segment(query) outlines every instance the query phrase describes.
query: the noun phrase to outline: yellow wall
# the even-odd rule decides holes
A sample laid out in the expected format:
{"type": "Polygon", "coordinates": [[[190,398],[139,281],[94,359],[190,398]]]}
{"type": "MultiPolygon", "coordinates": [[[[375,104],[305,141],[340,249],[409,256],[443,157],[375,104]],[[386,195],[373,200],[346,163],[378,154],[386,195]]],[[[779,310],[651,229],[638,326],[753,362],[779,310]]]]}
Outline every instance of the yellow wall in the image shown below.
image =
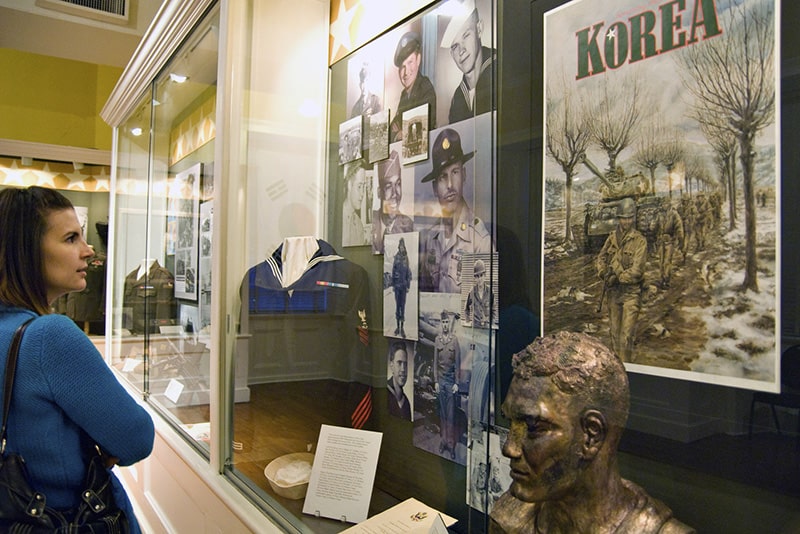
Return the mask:
{"type": "Polygon", "coordinates": [[[69,60],[0,48],[0,138],[39,143],[105,150],[111,150],[112,130],[100,117],[99,113],[122,72],[120,68],[69,60]]]}

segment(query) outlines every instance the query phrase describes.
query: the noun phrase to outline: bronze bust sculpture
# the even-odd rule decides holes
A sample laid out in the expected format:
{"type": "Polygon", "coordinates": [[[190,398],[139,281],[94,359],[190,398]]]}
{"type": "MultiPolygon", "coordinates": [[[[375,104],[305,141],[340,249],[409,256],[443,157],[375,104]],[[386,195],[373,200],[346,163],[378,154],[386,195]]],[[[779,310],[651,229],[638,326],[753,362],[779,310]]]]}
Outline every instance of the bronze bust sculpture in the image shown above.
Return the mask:
{"type": "Polygon", "coordinates": [[[622,478],[618,471],[616,450],[628,416],[629,394],[627,375],[621,360],[597,339],[585,334],[560,332],[536,340],[513,358],[514,376],[501,410],[510,421],[509,435],[501,450],[510,460],[512,486],[496,502],[490,515],[490,532],[516,534],[553,533],[689,533],[695,531],[673,517],[670,509],[635,484],[622,478]]]}

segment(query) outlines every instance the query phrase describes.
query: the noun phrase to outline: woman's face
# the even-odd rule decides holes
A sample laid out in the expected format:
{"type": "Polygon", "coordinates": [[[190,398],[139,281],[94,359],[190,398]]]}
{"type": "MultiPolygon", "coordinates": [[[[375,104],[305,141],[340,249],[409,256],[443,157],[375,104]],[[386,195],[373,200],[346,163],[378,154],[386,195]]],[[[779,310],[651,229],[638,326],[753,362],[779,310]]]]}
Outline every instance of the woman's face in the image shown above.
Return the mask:
{"type": "Polygon", "coordinates": [[[73,209],[55,210],[46,216],[47,228],[42,239],[43,271],[47,297],[49,303],[53,302],[59,297],[70,292],[83,290],[86,286],[86,280],[88,261],[93,255],[93,251],[85,241],[76,213],[73,209]]]}

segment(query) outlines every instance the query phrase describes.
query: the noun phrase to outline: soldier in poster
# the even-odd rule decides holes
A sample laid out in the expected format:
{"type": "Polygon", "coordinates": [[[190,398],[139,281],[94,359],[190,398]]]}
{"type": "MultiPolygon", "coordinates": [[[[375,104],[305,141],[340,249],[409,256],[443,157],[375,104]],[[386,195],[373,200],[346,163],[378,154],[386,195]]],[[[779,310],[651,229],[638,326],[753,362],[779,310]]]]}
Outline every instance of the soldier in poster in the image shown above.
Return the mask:
{"type": "Polygon", "coordinates": [[[659,263],[660,283],[662,289],[666,289],[670,287],[670,281],[672,276],[674,252],[682,248],[684,239],[684,235],[683,222],[677,209],[671,201],[657,216],[653,223],[653,231],[656,238],[656,244],[659,263]]]}
{"type": "Polygon", "coordinates": [[[642,301],[642,285],[647,257],[647,243],[645,238],[633,225],[636,207],[633,198],[627,197],[619,203],[617,210],[618,225],[616,230],[609,235],[595,262],[598,275],[603,281],[608,311],[612,348],[624,362],[633,362],[633,348],[635,340],[637,324],[642,301]]]}

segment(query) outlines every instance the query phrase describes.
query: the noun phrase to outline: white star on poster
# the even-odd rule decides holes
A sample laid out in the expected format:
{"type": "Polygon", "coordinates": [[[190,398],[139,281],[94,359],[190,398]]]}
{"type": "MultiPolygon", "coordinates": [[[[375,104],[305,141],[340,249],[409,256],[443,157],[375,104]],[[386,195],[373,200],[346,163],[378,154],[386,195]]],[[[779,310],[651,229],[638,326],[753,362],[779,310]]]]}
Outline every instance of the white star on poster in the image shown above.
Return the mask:
{"type": "Polygon", "coordinates": [[[350,27],[358,5],[348,11],[345,6],[345,0],[340,0],[339,4],[338,17],[330,26],[330,34],[334,37],[333,50],[334,54],[340,46],[345,48],[349,52],[352,48],[352,41],[350,31],[350,27]]]}

